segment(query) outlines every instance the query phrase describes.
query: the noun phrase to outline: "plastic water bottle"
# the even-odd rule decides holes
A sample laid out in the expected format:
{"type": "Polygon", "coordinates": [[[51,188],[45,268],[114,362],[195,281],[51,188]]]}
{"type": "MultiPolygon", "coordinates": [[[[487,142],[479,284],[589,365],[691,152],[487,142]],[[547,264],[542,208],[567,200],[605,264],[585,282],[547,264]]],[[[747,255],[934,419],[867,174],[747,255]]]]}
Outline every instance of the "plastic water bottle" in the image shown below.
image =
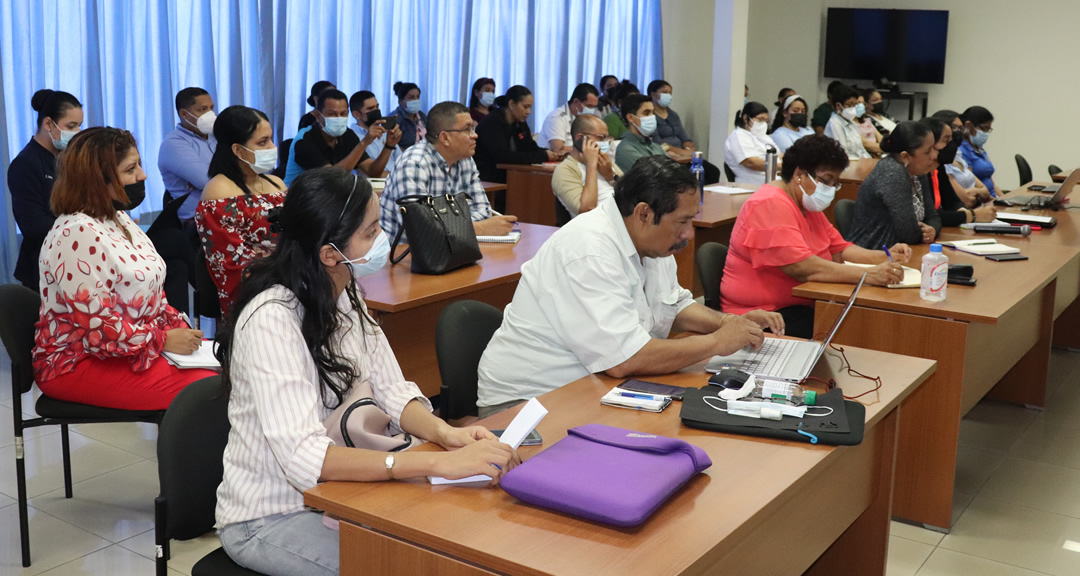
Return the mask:
{"type": "Polygon", "coordinates": [[[699,151],[695,151],[692,156],[690,170],[693,175],[697,178],[699,191],[699,204],[703,204],[705,179],[704,175],[703,158],[703,153],[699,151]]]}
{"type": "Polygon", "coordinates": [[[925,300],[938,302],[946,299],[948,264],[948,258],[942,252],[942,247],[939,243],[930,244],[930,252],[923,257],[921,271],[922,279],[920,293],[920,297],[925,300]]]}
{"type": "Polygon", "coordinates": [[[775,380],[762,380],[757,382],[750,396],[767,400],[798,406],[803,405],[812,406],[816,405],[817,392],[812,390],[806,390],[801,386],[787,382],[775,380]]]}

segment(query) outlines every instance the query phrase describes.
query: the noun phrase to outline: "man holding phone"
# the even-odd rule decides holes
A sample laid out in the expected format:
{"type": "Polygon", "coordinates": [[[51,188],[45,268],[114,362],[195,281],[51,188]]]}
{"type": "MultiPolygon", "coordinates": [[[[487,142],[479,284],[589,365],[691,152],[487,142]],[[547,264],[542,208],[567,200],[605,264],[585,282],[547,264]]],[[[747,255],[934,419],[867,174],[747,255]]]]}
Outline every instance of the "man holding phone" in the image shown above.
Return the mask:
{"type": "Polygon", "coordinates": [[[382,154],[383,150],[388,148],[392,151],[386,162],[382,176],[386,176],[393,171],[395,165],[402,152],[397,146],[402,137],[402,131],[397,125],[395,116],[383,118],[376,97],[372,92],[364,90],[355,93],[351,96],[349,102],[350,112],[355,121],[350,127],[363,142],[370,132],[375,133],[376,137],[367,146],[365,150],[369,158],[379,158],[382,154]]]}
{"type": "Polygon", "coordinates": [[[614,163],[610,155],[611,142],[607,126],[602,119],[593,115],[580,115],[573,121],[571,128],[571,137],[573,144],[570,154],[554,171],[552,179],[553,192],[573,218],[595,208],[600,201],[613,195],[615,182],[622,176],[622,172],[614,163]]]}

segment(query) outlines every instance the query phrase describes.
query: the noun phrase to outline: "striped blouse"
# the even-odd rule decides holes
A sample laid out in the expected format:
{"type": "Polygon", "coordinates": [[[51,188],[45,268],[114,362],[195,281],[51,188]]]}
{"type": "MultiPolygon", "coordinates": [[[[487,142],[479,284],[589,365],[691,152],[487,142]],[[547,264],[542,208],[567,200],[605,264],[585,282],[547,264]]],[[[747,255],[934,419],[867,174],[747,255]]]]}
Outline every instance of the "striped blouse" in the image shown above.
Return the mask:
{"type": "MultiPolygon", "coordinates": [[[[224,477],[217,491],[216,526],[303,510],[303,492],[318,483],[327,449],[332,443],[322,423],[333,411],[322,402],[317,370],[300,331],[303,311],[290,290],[276,285],[255,297],[239,314],[231,355],[231,392],[228,411],[231,428],[223,459],[224,477]]],[[[406,381],[383,333],[368,316],[361,328],[359,312],[351,308],[347,294],[343,292],[337,304],[346,318],[333,340],[344,357],[357,362],[361,378],[371,382],[375,403],[392,417],[392,426],[399,427],[401,413],[410,401],[418,398],[430,411],[431,405],[414,383],[406,381]]]]}

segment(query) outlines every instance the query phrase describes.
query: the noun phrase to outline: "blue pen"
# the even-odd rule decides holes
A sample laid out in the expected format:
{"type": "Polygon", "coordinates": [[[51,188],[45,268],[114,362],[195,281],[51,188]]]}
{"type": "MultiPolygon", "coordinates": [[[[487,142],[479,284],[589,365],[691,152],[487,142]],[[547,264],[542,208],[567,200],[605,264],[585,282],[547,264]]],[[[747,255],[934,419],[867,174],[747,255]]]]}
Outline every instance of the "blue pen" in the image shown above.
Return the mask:
{"type": "Polygon", "coordinates": [[[629,392],[620,392],[619,395],[623,397],[651,400],[661,400],[663,399],[652,395],[644,394],[640,394],[629,392]]]}
{"type": "Polygon", "coordinates": [[[883,245],[882,248],[886,254],[890,262],[894,262],[893,258],[891,255],[891,253],[886,245],[883,245]]]}

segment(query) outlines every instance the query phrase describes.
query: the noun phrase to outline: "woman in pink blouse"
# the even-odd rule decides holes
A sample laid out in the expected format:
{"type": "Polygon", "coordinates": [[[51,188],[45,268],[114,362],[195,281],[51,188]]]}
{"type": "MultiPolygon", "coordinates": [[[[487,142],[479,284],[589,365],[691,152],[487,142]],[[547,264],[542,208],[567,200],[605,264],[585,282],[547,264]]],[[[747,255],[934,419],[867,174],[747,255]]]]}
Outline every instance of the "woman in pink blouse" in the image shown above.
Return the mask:
{"type": "Polygon", "coordinates": [[[180,370],[168,363],[161,353],[191,354],[200,347],[202,332],[190,329],[178,311],[168,305],[162,289],[166,266],[150,241],[124,211],[142,200],[145,177],[134,137],[128,131],[97,126],[76,134],[60,158],[59,173],[51,197],[51,210],[58,216],[42,247],[39,262],[42,301],[33,354],[34,377],[43,393],[56,399],[113,408],[137,410],[166,409],[173,398],[186,384],[214,374],[206,370],[180,370]]]}
{"type": "Polygon", "coordinates": [[[839,175],[848,165],[847,154],[838,142],[823,135],[810,135],[797,140],[785,154],[780,180],[766,184],[751,195],[741,209],[733,229],[721,287],[721,305],[724,312],[738,315],[754,309],[778,312],[784,317],[787,335],[808,338],[813,336],[814,310],[810,301],[792,295],[795,286],[807,281],[855,283],[866,273],[866,284],[882,286],[903,280],[901,264],[910,258],[911,250],[905,243],[891,246],[892,263],[883,250],[868,250],[846,242],[822,213],[832,202],[839,185],[839,175]],[[846,265],[849,263],[873,264],[869,268],[846,265]]]}

